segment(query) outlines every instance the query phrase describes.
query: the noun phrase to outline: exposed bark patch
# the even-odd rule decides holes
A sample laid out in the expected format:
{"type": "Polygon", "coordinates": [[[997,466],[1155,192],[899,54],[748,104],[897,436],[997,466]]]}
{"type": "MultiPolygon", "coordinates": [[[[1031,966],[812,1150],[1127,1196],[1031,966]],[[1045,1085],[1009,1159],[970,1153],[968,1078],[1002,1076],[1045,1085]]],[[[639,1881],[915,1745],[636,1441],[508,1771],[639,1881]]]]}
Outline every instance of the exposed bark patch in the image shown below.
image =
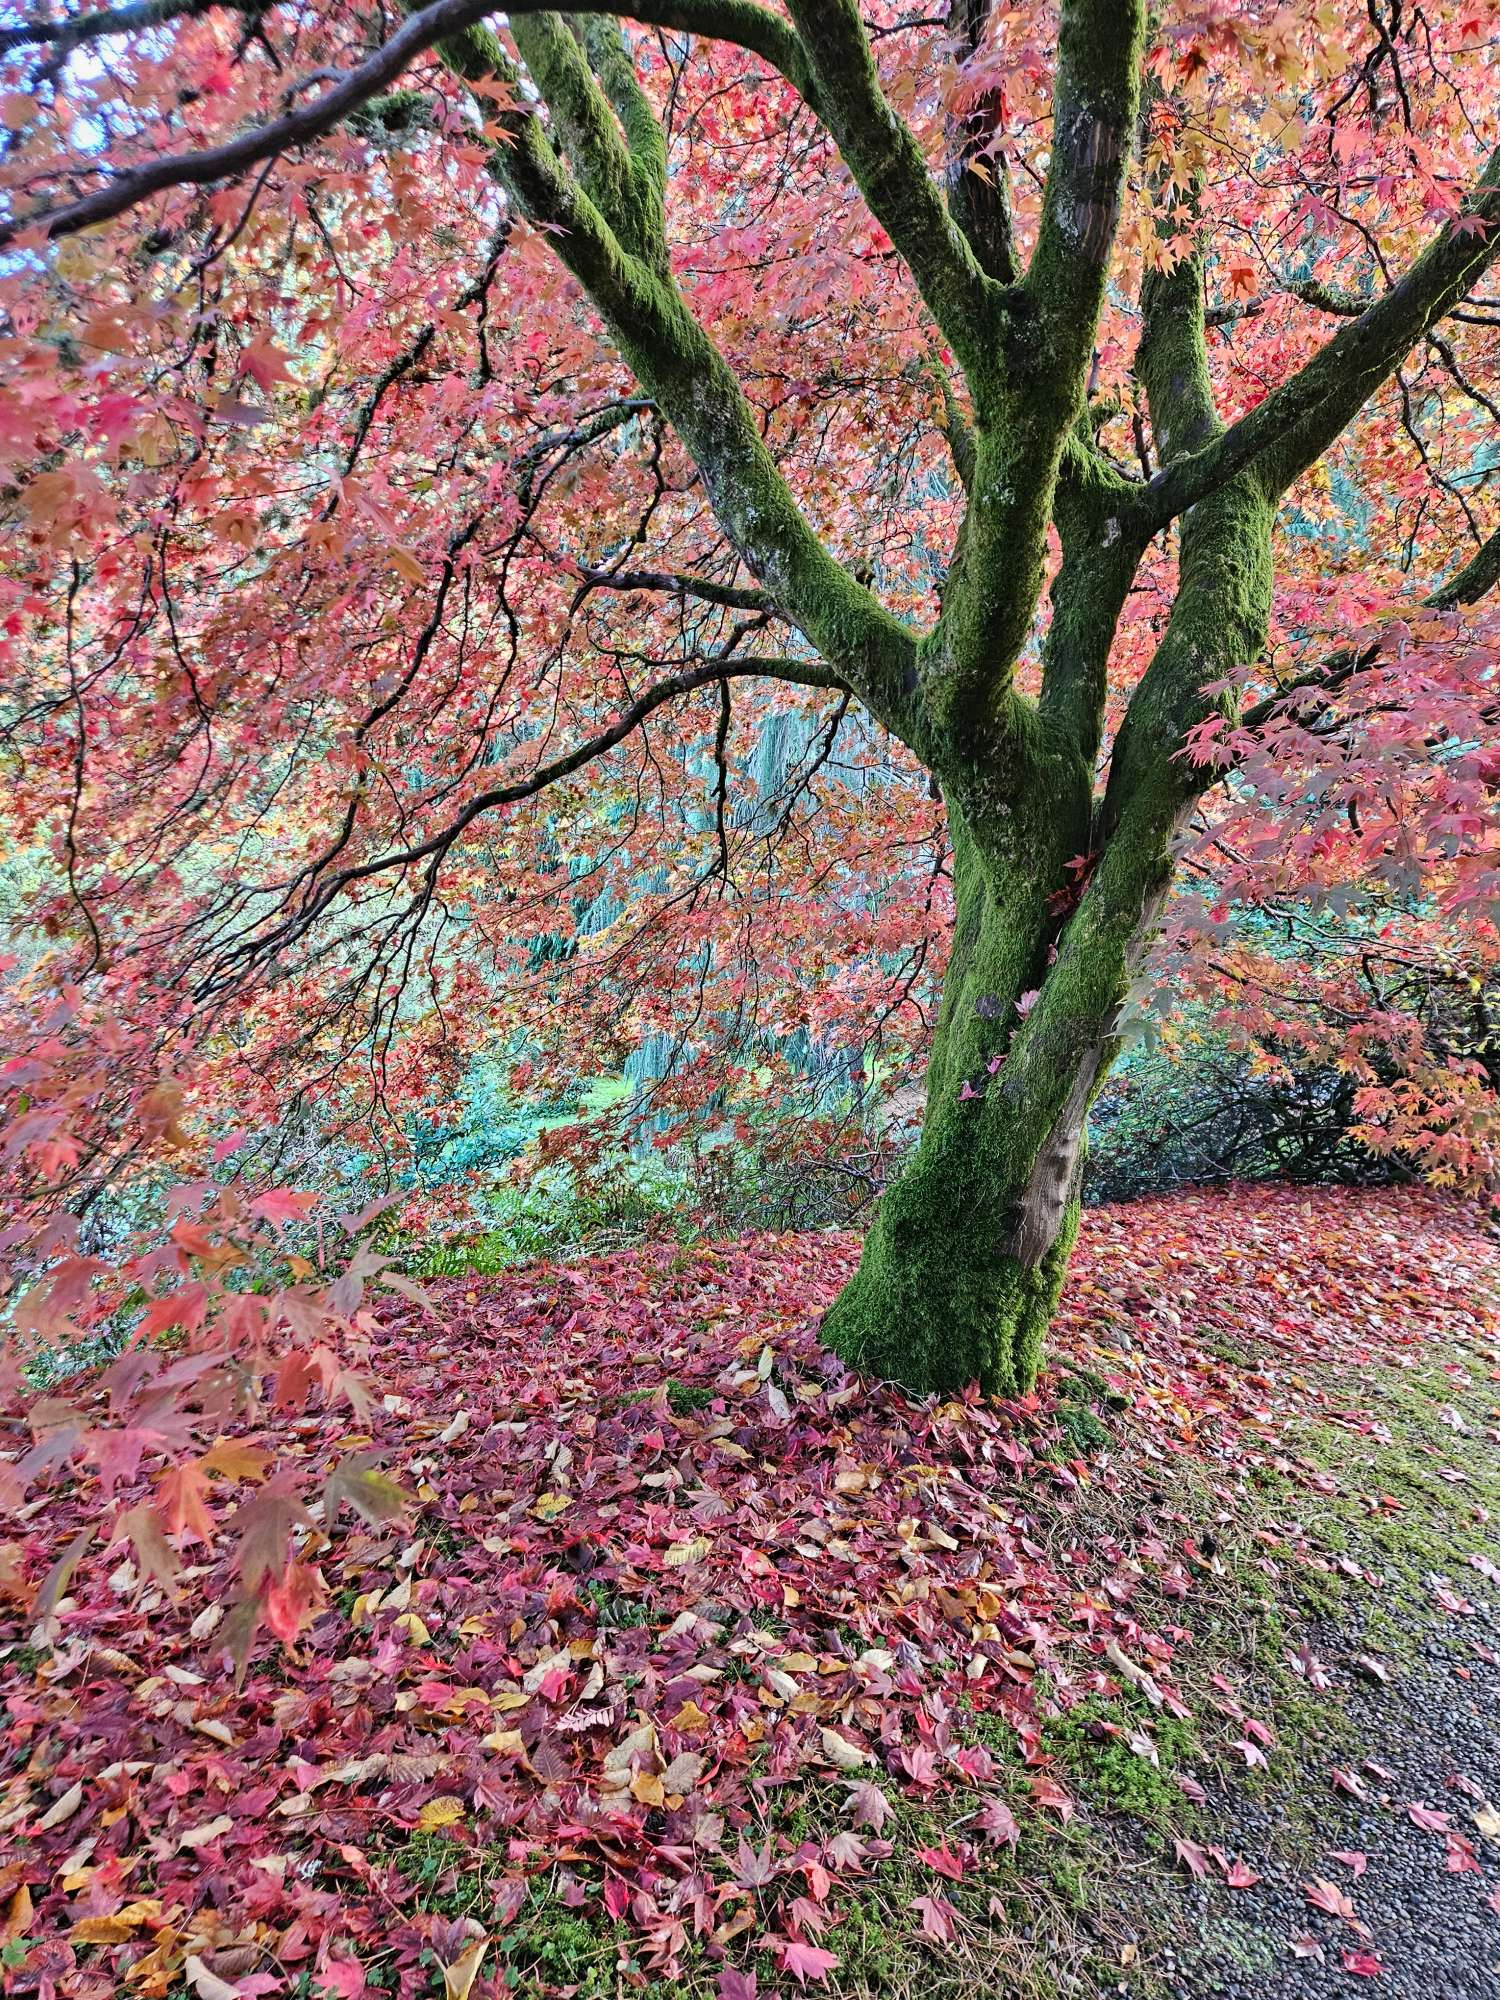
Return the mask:
{"type": "Polygon", "coordinates": [[[1060,1235],[1068,1209],[1076,1196],[1082,1169],[1086,1117],[1103,1051],[1096,1045],[1082,1064],[1068,1096],[1034,1162],[1029,1180],[1020,1202],[1008,1252],[1026,1269],[1036,1269],[1060,1235]]]}

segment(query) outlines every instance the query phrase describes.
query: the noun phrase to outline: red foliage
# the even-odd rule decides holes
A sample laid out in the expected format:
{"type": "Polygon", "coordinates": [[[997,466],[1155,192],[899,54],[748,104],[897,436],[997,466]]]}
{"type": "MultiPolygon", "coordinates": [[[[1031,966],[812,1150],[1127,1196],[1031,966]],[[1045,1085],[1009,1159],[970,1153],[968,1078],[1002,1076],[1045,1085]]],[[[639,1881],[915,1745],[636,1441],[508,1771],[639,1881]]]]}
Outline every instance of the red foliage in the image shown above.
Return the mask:
{"type": "MultiPolygon", "coordinates": [[[[124,1446],[48,1466],[4,1556],[5,1640],[45,1642],[4,1666],[12,1775],[0,1811],[21,1851],[4,1882],[35,1905],[24,1983],[79,2000],[164,1993],[194,1963],[252,1995],[312,1974],[326,1992],[358,1995],[373,1952],[412,1994],[428,1979],[424,1950],[455,1966],[476,1934],[421,1909],[393,1855],[416,1834],[484,1886],[473,1916],[498,1942],[467,1970],[486,1993],[527,1894],[618,1918],[647,1965],[670,1974],[692,1939],[727,1955],[725,1995],[756,1991],[742,1954],[758,1940],[794,1980],[820,1980],[847,1879],[881,1868],[887,1789],[952,1797],[961,1826],[924,1857],[937,1876],[918,1916],[936,1939],[954,1920],[938,1882],[962,1879],[974,1838],[1006,1845],[1072,1807],[1040,1734],[1048,1710],[1133,1681],[1175,1712],[1174,1662],[1191,1631],[1207,1525],[1161,1507],[1109,1521],[1120,1465],[1071,1459],[1053,1392],[1008,1407],[926,1404],[852,1380],[815,1342],[816,1320],[855,1254],[847,1238],[758,1238],[718,1248],[645,1250],[442,1287],[433,1314],[405,1304],[386,1336],[379,1401],[366,1412],[327,1396],[294,1420],[277,1485],[263,1484],[268,1422],[231,1413],[199,1468],[296,1545],[284,1621],[272,1608],[242,1686],[221,1668],[223,1572],[256,1563],[254,1538],[233,1554],[178,1487],[162,1541],[190,1595],[137,1554],[87,1546],[102,1484],[122,1510],[152,1499],[153,1485],[124,1446]],[[805,1786],[836,1802],[844,1831],[798,1844],[776,1829],[776,1802],[805,1786]],[[415,1495],[410,1525],[379,1527],[390,1489],[359,1483],[372,1454],[415,1495]],[[30,1595],[58,1558],[75,1562],[36,1626],[30,1595]],[[330,1540],[345,1500],[363,1521],[330,1540]]],[[[1330,1477],[1301,1456],[1287,1420],[1310,1412],[1359,1436],[1371,1422],[1348,1398],[1359,1373],[1432,1359],[1458,1367],[1462,1342],[1494,1337],[1475,1295],[1495,1251],[1457,1209],[1417,1196],[1241,1190],[1090,1214],[1058,1333],[1058,1363],[1095,1369],[1125,1401],[1120,1456],[1194,1460],[1231,1512],[1259,1467],[1324,1493],[1330,1477]]],[[[1267,1739],[1226,1675],[1218,1680],[1226,1743],[1267,1739]]],[[[1292,1521],[1264,1544],[1267,1564],[1316,1559],[1292,1521]]],[[[1187,1865],[1246,1883],[1244,1863],[1183,1844],[1187,1865]]],[[[109,1429],[102,1380],[79,1398],[83,1422],[109,1429]]],[[[1346,1892],[1319,1882],[1309,1900],[1350,1916],[1346,1892]]]]}

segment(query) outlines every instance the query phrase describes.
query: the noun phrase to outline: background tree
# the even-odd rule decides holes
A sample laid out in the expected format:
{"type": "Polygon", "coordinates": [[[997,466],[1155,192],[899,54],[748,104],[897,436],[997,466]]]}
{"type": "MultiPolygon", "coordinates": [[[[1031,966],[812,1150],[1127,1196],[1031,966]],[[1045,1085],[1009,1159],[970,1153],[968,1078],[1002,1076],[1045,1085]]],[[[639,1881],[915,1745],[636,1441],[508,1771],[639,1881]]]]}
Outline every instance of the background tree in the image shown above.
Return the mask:
{"type": "Polygon", "coordinates": [[[777,888],[777,984],[791,994],[854,882],[867,935],[842,939],[849,961],[920,952],[937,877],[951,878],[952,942],[929,1058],[921,1147],[883,1202],[826,1337],[847,1359],[924,1389],[1029,1387],[1075,1228],[1086,1128],[1203,791],[1269,739],[1239,726],[1241,691],[1258,682],[1257,727],[1379,682],[1426,756],[1428,824],[1488,782],[1462,729],[1483,713],[1492,656],[1468,622],[1498,563],[1475,500],[1493,467],[1493,302],[1478,288],[1500,249],[1493,7],[1425,13],[1164,10],[1067,0],[1055,14],[965,8],[944,26],[826,0],[774,11],[745,0],[569,16],[440,0],[395,24],[343,8],[153,4],[8,27],[5,442],[20,538],[8,574],[18,833],[49,844],[56,873],[39,904],[72,974],[50,1042],[66,1078],[46,1118],[27,1099],[16,1157],[99,1175],[126,1102],[173,1126],[165,1069],[198,1047],[242,1102],[365,1060],[378,1100],[462,1046],[455,1012],[506,1019],[493,977],[535,948],[538,901],[594,870],[653,925],[610,940],[611,980],[597,989],[601,1047],[673,938],[672,998],[701,1016],[710,979],[743,1010],[765,960],[748,856],[806,849],[801,915],[777,888]],[[814,779],[849,728],[860,774],[841,779],[843,838],[816,858],[783,771],[738,821],[728,800],[737,689],[758,742],[784,704],[806,719],[814,779]],[[1415,476],[1428,497],[1354,653],[1307,576],[1310,543],[1341,576],[1388,533],[1415,476]],[[1389,607],[1440,662],[1412,705],[1389,607]],[[884,863],[929,889],[879,925],[884,863]],[[1294,529],[1296,590],[1277,604],[1275,553],[1294,529]],[[1303,478],[1340,448],[1338,486],[1303,478]],[[680,874],[686,834],[709,865],[680,874]]]}

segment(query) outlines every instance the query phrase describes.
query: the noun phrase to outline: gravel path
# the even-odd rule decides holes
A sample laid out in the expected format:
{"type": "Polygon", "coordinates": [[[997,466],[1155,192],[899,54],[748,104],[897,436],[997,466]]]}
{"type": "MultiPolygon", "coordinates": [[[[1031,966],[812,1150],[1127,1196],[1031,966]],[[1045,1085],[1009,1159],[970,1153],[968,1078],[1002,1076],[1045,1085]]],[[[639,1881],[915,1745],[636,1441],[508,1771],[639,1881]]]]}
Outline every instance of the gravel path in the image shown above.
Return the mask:
{"type": "Polygon", "coordinates": [[[1184,1933],[1153,1967],[1184,2000],[1307,2000],[1362,1992],[1408,2000],[1500,2000],[1500,1704],[1500,1614],[1476,1594],[1474,1617],[1451,1619],[1421,1642],[1417,1661],[1382,1685],[1362,1680],[1354,1664],[1359,1642],[1325,1632],[1314,1644],[1344,1697],[1354,1745],[1332,1760],[1351,1763],[1368,1796],[1361,1800],[1333,1791],[1328,1768],[1308,1767],[1294,1804],[1311,1810],[1315,1824],[1290,1841],[1273,1802],[1236,1792],[1212,1799],[1218,1840],[1261,1874],[1261,1882],[1243,1891],[1191,1880],[1184,1891],[1184,1933]],[[1369,1936],[1308,1904],[1302,1886],[1320,1877],[1346,1893],[1369,1936]],[[1444,1813],[1450,1831],[1469,1842],[1483,1874],[1449,1868],[1465,1854],[1440,1827],[1418,1825],[1408,1814],[1412,1803],[1444,1813]],[[1343,1960],[1345,1952],[1373,1954],[1380,1967],[1361,1972],[1343,1960]],[[1316,1938],[1324,1957],[1295,1955],[1293,1940],[1316,1938]],[[1364,1872],[1333,1858],[1335,1850],[1368,1857],[1364,1872]],[[1280,1858],[1291,1846],[1300,1866],[1280,1858]]]}

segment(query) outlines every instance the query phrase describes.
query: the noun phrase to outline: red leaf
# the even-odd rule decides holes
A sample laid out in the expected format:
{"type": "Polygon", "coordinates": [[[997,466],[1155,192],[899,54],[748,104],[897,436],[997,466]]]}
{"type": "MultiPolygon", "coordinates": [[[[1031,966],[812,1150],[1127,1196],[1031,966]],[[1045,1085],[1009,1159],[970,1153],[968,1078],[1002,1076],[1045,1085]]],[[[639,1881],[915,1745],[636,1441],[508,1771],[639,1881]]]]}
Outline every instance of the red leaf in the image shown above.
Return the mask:
{"type": "Polygon", "coordinates": [[[956,1882],[963,1879],[965,1868],[962,1856],[953,1852],[945,1842],[940,1848],[918,1848],[918,1857],[936,1872],[956,1882]]]}
{"type": "Polygon", "coordinates": [[[797,1939],[772,1938],[766,1941],[776,1952],[781,1969],[795,1976],[799,1984],[805,1987],[809,1977],[821,1983],[826,1981],[829,1973],[840,1965],[841,1961],[838,1955],[823,1948],[814,1946],[797,1939]]]}
{"type": "Polygon", "coordinates": [[[959,1912],[947,1899],[936,1895],[920,1895],[913,1898],[910,1906],[920,1914],[922,1933],[940,1943],[953,1943],[955,1936],[955,1925],[959,1912]]]}
{"type": "Polygon", "coordinates": [[[1345,1949],[1341,1954],[1340,1962],[1344,1970],[1357,1976],[1373,1978],[1379,1976],[1383,1969],[1380,1959],[1372,1952],[1360,1949],[1345,1949]]]}

